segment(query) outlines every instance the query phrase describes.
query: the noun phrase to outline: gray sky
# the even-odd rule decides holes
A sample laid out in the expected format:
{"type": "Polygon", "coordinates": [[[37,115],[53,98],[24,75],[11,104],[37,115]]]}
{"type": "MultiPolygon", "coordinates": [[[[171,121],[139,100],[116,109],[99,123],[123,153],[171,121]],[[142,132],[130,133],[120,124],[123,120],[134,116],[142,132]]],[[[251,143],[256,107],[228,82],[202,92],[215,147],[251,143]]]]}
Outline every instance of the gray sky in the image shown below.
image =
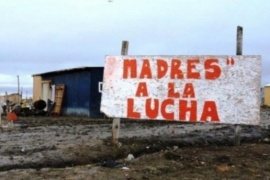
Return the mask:
{"type": "Polygon", "coordinates": [[[129,40],[129,55],[236,55],[236,29],[238,25],[244,27],[243,42],[243,55],[262,55],[262,85],[270,83],[270,53],[268,49],[270,45],[270,4],[268,0],[149,0],[114,0],[110,2],[106,0],[0,0],[0,60],[0,94],[4,94],[6,90],[10,93],[17,92],[17,75],[20,75],[20,83],[25,93],[32,94],[32,74],[39,73],[61,69],[85,66],[103,66],[105,55],[119,55],[122,40],[129,40]]]}

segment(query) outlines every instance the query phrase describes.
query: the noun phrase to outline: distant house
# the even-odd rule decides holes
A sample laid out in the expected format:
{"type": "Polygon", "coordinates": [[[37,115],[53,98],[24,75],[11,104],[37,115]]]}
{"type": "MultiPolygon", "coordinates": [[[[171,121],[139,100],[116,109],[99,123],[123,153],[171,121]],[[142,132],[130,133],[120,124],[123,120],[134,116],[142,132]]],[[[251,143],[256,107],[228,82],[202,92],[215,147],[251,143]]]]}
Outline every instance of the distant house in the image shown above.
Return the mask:
{"type": "Polygon", "coordinates": [[[103,79],[103,67],[80,67],[78,68],[66,69],[48,72],[37,74],[32,75],[33,79],[33,101],[41,99],[47,102],[49,98],[51,101],[55,101],[55,86],[61,84],[65,86],[61,110],[61,115],[66,115],[85,116],[93,118],[100,118],[105,116],[100,112],[101,93],[100,90],[103,79]]]}
{"type": "Polygon", "coordinates": [[[14,103],[22,101],[21,100],[21,95],[17,93],[12,93],[14,94],[8,94],[0,96],[0,100],[1,104],[6,103],[7,99],[9,102],[16,102],[14,103]]]}

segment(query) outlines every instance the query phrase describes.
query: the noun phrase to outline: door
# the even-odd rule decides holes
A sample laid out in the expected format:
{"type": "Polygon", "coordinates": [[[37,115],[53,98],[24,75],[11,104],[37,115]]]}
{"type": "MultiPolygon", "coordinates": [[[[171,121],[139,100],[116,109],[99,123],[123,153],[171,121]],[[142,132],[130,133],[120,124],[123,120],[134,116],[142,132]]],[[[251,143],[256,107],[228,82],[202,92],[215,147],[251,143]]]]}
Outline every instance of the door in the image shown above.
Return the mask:
{"type": "MultiPolygon", "coordinates": [[[[51,97],[51,94],[50,81],[43,81],[42,84],[42,98],[40,98],[46,102],[46,105],[48,101],[48,99],[52,98],[51,97]]],[[[44,110],[47,111],[47,106],[46,107],[44,110]]]]}

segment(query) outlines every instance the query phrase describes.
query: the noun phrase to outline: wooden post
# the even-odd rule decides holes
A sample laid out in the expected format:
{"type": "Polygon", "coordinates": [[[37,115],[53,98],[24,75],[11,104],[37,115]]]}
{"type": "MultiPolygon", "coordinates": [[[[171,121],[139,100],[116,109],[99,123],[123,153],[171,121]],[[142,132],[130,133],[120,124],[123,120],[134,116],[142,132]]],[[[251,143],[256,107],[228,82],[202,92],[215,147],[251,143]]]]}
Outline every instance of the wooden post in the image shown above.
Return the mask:
{"type": "MultiPolygon", "coordinates": [[[[237,40],[236,55],[242,55],[242,50],[243,34],[243,28],[241,26],[237,26],[237,40]]],[[[234,133],[235,137],[234,141],[234,145],[238,145],[236,146],[240,145],[241,141],[240,138],[241,130],[241,126],[237,124],[235,126],[235,130],[234,128],[235,132],[234,133]]]]}
{"type": "Polygon", "coordinates": [[[243,28],[241,26],[237,26],[237,44],[236,55],[242,55],[242,49],[243,35],[243,28]]]}
{"type": "MultiPolygon", "coordinates": [[[[112,144],[114,145],[118,145],[119,134],[120,130],[120,118],[115,118],[113,119],[112,130],[112,144]]],[[[128,53],[128,41],[122,41],[121,55],[127,55],[128,53]]]]}
{"type": "Polygon", "coordinates": [[[121,55],[127,55],[128,53],[128,46],[129,42],[127,41],[122,41],[121,55]]]}

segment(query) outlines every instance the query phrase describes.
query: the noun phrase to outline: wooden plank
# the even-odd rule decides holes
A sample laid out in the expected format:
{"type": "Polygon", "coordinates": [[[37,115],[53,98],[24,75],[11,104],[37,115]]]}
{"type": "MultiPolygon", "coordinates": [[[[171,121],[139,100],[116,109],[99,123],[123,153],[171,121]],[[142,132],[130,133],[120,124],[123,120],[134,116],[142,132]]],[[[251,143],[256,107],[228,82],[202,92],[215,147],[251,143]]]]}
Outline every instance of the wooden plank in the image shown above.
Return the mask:
{"type": "Polygon", "coordinates": [[[64,93],[65,91],[65,85],[63,84],[58,84],[57,86],[56,84],[55,93],[55,104],[53,112],[54,115],[60,115],[61,113],[62,106],[64,93]]]}
{"type": "MultiPolygon", "coordinates": [[[[120,118],[115,118],[113,119],[112,130],[112,144],[114,145],[118,145],[119,134],[120,130],[120,118]]],[[[129,42],[127,41],[122,41],[121,54],[122,55],[127,55],[128,53],[128,46],[129,42]]]]}

